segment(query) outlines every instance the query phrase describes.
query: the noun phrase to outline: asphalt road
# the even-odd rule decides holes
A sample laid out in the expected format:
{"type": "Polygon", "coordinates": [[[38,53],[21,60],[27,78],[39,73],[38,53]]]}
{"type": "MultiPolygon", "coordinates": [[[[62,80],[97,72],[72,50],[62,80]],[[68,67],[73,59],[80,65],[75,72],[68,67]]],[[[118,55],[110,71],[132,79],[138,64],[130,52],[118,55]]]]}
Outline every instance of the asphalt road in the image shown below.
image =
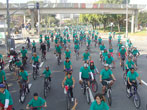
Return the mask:
{"type": "MultiPolygon", "coordinates": [[[[54,54],[54,46],[52,42],[50,51],[47,54],[47,61],[45,61],[43,65],[40,69],[40,75],[44,69],[45,65],[49,65],[52,72],[52,80],[51,89],[46,99],[48,107],[47,106],[46,110],[66,110],[66,102],[65,97],[61,83],[65,75],[63,71],[63,53],[62,56],[62,62],[58,67],[56,58],[54,54]]],[[[128,99],[126,95],[126,89],[122,78],[123,72],[119,64],[119,60],[116,56],[116,52],[114,54],[114,58],[116,63],[116,68],[112,70],[116,78],[117,79],[112,88],[112,105],[109,110],[136,110],[132,99],[128,99]]],[[[38,92],[41,97],[43,97],[43,78],[39,77],[37,80],[33,80],[32,75],[32,68],[31,64],[28,63],[26,66],[26,70],[27,70],[29,74],[30,84],[32,84],[31,88],[30,89],[31,92],[28,94],[24,104],[19,103],[19,87],[13,74],[6,68],[7,79],[12,97],[14,102],[14,106],[16,110],[19,110],[24,109],[28,102],[33,98],[33,94],[34,92],[38,92]]],[[[73,77],[75,78],[76,82],[74,90],[74,97],[77,98],[78,102],[77,110],[89,110],[90,105],[87,104],[86,99],[86,98],[82,93],[79,83],[79,72],[81,65],[82,67],[82,62],[81,57],[86,47],[85,45],[80,48],[80,57],[78,61],[76,61],[75,55],[73,51],[73,42],[71,48],[72,53],[72,57],[73,73],[73,77]]],[[[143,53],[138,59],[138,71],[144,81],[147,82],[147,73],[146,75],[147,67],[147,62],[146,64],[147,59],[143,53]]],[[[145,106],[147,103],[147,86],[143,85],[138,87],[138,91],[140,95],[141,99],[141,106],[139,110],[145,110],[145,106]]],[[[95,48],[93,44],[90,51],[92,58],[92,60],[94,60],[96,66],[99,70],[103,69],[103,65],[100,63],[99,58],[99,54],[98,47],[95,48]]],[[[97,75],[98,86],[99,86],[98,92],[102,92],[101,91],[102,86],[99,81],[99,76],[97,75]]],[[[117,40],[113,40],[113,47],[115,52],[117,48],[116,47],[117,40]]],[[[108,49],[108,40],[105,38],[103,38],[105,44],[108,49]]],[[[37,52],[40,57],[41,57],[41,53],[39,50],[39,45],[37,45],[37,52]]],[[[29,59],[31,58],[31,53],[30,49],[28,53],[29,59]]],[[[22,47],[20,46],[19,45],[18,50],[22,47]]],[[[93,96],[95,95],[93,92],[93,96]]],[[[94,42],[91,43],[94,44],[94,42]]]]}

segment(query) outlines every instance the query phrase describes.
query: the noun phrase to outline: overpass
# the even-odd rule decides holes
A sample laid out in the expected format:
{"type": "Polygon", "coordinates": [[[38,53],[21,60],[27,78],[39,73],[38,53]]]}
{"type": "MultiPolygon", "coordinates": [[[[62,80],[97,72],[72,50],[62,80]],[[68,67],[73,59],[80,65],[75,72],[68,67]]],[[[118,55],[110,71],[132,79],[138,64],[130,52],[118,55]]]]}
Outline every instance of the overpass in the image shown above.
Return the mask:
{"type": "MultiPolygon", "coordinates": [[[[41,3],[40,6],[40,15],[47,14],[88,14],[86,13],[93,14],[126,14],[126,5],[124,4],[118,5],[120,4],[98,4],[76,3],[41,3]]],[[[32,4],[25,4],[21,3],[23,4],[11,4],[9,5],[10,9],[10,14],[11,14],[15,12],[15,14],[20,14],[24,16],[24,21],[25,19],[25,13],[28,9],[31,13],[31,17],[33,21],[34,10],[36,10],[35,8],[35,4],[31,3],[32,4]]],[[[134,24],[135,26],[135,30],[136,30],[138,23],[138,11],[143,9],[147,6],[145,5],[129,5],[128,8],[128,14],[132,15],[132,18],[131,23],[132,21],[131,27],[131,31],[134,32],[134,24]]],[[[6,15],[6,4],[0,4],[0,15],[6,15]]]]}

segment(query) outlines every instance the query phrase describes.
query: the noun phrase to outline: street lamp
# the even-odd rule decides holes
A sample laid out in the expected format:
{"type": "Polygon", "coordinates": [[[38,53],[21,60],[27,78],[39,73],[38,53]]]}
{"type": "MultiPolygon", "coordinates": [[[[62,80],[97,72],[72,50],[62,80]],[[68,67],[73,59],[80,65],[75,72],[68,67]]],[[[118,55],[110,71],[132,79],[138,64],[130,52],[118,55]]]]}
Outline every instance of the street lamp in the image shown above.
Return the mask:
{"type": "Polygon", "coordinates": [[[128,0],[126,0],[126,36],[128,39],[128,0]]]}
{"type": "Polygon", "coordinates": [[[36,7],[38,11],[38,36],[40,33],[40,14],[39,7],[39,3],[37,1],[36,6],[36,7]]]}

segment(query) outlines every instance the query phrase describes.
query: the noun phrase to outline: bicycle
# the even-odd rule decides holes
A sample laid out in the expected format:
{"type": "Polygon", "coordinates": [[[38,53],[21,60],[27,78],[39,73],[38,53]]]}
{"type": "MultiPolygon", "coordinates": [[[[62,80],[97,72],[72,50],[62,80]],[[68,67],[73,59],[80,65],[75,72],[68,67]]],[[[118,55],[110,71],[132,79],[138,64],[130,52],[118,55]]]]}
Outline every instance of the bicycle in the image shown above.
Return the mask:
{"type": "Polygon", "coordinates": [[[67,110],[70,110],[71,106],[71,97],[69,89],[71,88],[71,87],[67,85],[66,87],[65,85],[66,97],[67,110]]]}
{"type": "Polygon", "coordinates": [[[94,93],[97,92],[98,88],[98,84],[95,77],[96,75],[96,73],[93,73],[94,78],[93,82],[92,79],[90,82],[92,90],[94,93]]]}
{"type": "Polygon", "coordinates": [[[58,53],[57,58],[57,64],[60,65],[61,61],[60,63],[61,57],[61,53],[58,53]]]}
{"type": "Polygon", "coordinates": [[[27,64],[26,63],[27,58],[26,57],[22,57],[22,61],[23,67],[27,64]]]}
{"type": "Polygon", "coordinates": [[[141,105],[141,100],[139,95],[137,91],[137,86],[138,86],[136,82],[132,82],[132,85],[130,89],[130,93],[128,93],[127,88],[128,90],[127,86],[126,89],[127,97],[129,98],[133,97],[133,101],[136,108],[139,109],[141,105]]]}
{"type": "Polygon", "coordinates": [[[42,54],[41,60],[42,62],[46,60],[46,51],[43,51],[42,54]]]}
{"type": "Polygon", "coordinates": [[[33,69],[33,79],[36,80],[38,75],[38,68],[40,67],[36,67],[39,65],[36,63],[32,65],[33,69]]]}
{"type": "Polygon", "coordinates": [[[49,52],[50,47],[50,43],[48,43],[47,46],[47,51],[49,52]]]}
{"type": "Polygon", "coordinates": [[[95,41],[95,48],[97,44],[97,40],[93,40],[95,41]]]}
{"type": "Polygon", "coordinates": [[[133,55],[133,61],[137,67],[137,56],[135,55],[133,55]]]}
{"type": "Polygon", "coordinates": [[[51,85],[49,79],[48,78],[44,78],[44,95],[45,99],[47,96],[47,92],[51,89],[51,85]]]}
{"type": "Polygon", "coordinates": [[[79,50],[77,49],[75,49],[76,56],[76,60],[78,60],[79,56],[79,50]]]}
{"type": "Polygon", "coordinates": [[[89,103],[90,105],[91,100],[90,102],[90,96],[89,89],[90,89],[88,85],[88,81],[87,80],[83,80],[83,85],[82,83],[83,89],[83,94],[86,95],[88,105],[89,103]]]}
{"type": "Polygon", "coordinates": [[[125,69],[125,67],[124,60],[125,62],[125,57],[124,55],[121,59],[121,66],[124,72],[125,69]]]}
{"type": "Polygon", "coordinates": [[[106,88],[105,94],[106,92],[107,95],[109,107],[110,106],[112,105],[112,103],[111,90],[110,82],[111,84],[112,80],[109,81],[105,80],[103,81],[107,83],[106,88]]]}
{"type": "MultiPolygon", "coordinates": [[[[35,107],[30,107],[27,109],[32,110],[43,110],[41,109],[45,107],[43,106],[39,106],[35,107]]],[[[42,109],[45,110],[47,109],[42,109]]],[[[24,108],[23,110],[25,110],[24,108]]]]}
{"type": "Polygon", "coordinates": [[[24,103],[26,98],[26,94],[30,92],[29,87],[28,89],[28,84],[27,83],[23,83],[22,86],[22,87],[19,92],[20,94],[19,101],[23,104],[24,103]]]}

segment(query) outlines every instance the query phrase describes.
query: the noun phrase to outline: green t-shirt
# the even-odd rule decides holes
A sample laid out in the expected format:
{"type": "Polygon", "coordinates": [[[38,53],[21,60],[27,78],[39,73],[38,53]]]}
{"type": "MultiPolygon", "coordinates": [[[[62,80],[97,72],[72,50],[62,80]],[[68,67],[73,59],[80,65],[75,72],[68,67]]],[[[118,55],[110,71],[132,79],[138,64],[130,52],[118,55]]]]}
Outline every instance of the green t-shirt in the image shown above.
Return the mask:
{"type": "Polygon", "coordinates": [[[120,49],[120,53],[121,55],[125,55],[126,51],[126,49],[120,49]]]}
{"type": "Polygon", "coordinates": [[[51,43],[50,42],[50,40],[47,40],[47,44],[51,43]]]}
{"type": "Polygon", "coordinates": [[[89,52],[87,53],[83,53],[83,60],[85,61],[89,59],[90,53],[89,52]]]}
{"type": "Polygon", "coordinates": [[[89,74],[91,71],[89,67],[85,69],[84,67],[81,67],[80,72],[82,73],[81,77],[82,75],[82,78],[89,78],[89,74]]]}
{"type": "Polygon", "coordinates": [[[100,45],[100,49],[101,51],[105,49],[105,46],[104,45],[100,45]]]}
{"type": "Polygon", "coordinates": [[[27,81],[28,79],[28,75],[27,71],[23,71],[25,72],[20,72],[19,74],[22,78],[23,80],[27,81]]]}
{"type": "MultiPolygon", "coordinates": [[[[134,66],[134,62],[132,60],[130,61],[127,60],[126,63],[126,65],[128,65],[129,70],[132,66],[133,64],[134,66]]],[[[127,68],[128,67],[126,67],[126,68],[127,68]]]]}
{"type": "Polygon", "coordinates": [[[39,39],[40,43],[42,43],[42,39],[39,39]]]}
{"type": "Polygon", "coordinates": [[[21,61],[17,62],[16,60],[15,64],[18,68],[19,67],[23,64],[22,63],[21,61]]]}
{"type": "Polygon", "coordinates": [[[75,44],[74,49],[79,49],[80,48],[79,44],[77,45],[76,46],[75,44]]]}
{"type": "Polygon", "coordinates": [[[33,41],[32,46],[35,47],[36,45],[35,41],[34,43],[33,41]]]}
{"type": "Polygon", "coordinates": [[[104,69],[102,69],[100,73],[101,76],[102,74],[102,80],[108,79],[111,78],[112,73],[111,69],[108,69],[107,71],[104,69]]]}
{"type": "Polygon", "coordinates": [[[89,46],[91,44],[91,40],[89,39],[87,41],[89,46]]]}
{"type": "Polygon", "coordinates": [[[98,36],[96,34],[95,36],[95,40],[97,40],[98,36]]]}
{"type": "Polygon", "coordinates": [[[101,37],[100,39],[99,37],[98,42],[101,43],[102,41],[101,37]]]}
{"type": "Polygon", "coordinates": [[[69,42],[67,43],[70,43],[70,39],[66,40],[69,42]]]}
{"type": "Polygon", "coordinates": [[[70,69],[71,64],[72,65],[71,61],[68,62],[64,61],[64,65],[66,69],[70,69]]]}
{"type": "Polygon", "coordinates": [[[67,51],[69,52],[65,51],[65,58],[68,58],[66,57],[70,58],[71,56],[71,51],[67,51]]]}
{"type": "Polygon", "coordinates": [[[4,70],[0,70],[0,83],[4,82],[3,81],[3,77],[4,77],[4,81],[6,81],[6,75],[4,70]]]}
{"type": "Polygon", "coordinates": [[[57,47],[56,45],[56,52],[61,53],[61,46],[57,47]]]}
{"type": "Polygon", "coordinates": [[[140,52],[137,50],[133,50],[132,53],[134,55],[138,55],[136,54],[140,52]]]}
{"type": "Polygon", "coordinates": [[[119,49],[122,49],[120,48],[124,45],[122,44],[118,44],[119,49]]]}
{"type": "Polygon", "coordinates": [[[70,78],[69,79],[66,75],[66,80],[64,84],[65,85],[72,86],[73,85],[72,74],[70,78]]]}
{"type": "Polygon", "coordinates": [[[30,107],[38,107],[37,110],[43,110],[43,109],[39,107],[42,106],[45,104],[45,100],[43,98],[39,97],[38,96],[38,100],[35,100],[34,98],[28,103],[30,107]]]}
{"type": "Polygon", "coordinates": [[[32,60],[35,62],[39,62],[39,56],[34,57],[33,55],[32,60]]]}
{"type": "Polygon", "coordinates": [[[64,44],[66,44],[66,39],[63,40],[64,44]]]}
{"type": "Polygon", "coordinates": [[[0,58],[3,58],[2,54],[0,54],[0,58]]]}
{"type": "Polygon", "coordinates": [[[26,57],[27,51],[26,49],[22,50],[21,51],[22,57],[26,57]]]}
{"type": "Polygon", "coordinates": [[[8,99],[9,101],[9,105],[13,105],[13,101],[11,95],[7,89],[5,89],[4,93],[1,93],[0,91],[0,101],[4,106],[5,104],[5,100],[8,99]]]}
{"type": "Polygon", "coordinates": [[[106,57],[105,60],[107,64],[111,64],[114,60],[113,57],[108,58],[110,57],[106,57]]]}
{"type": "Polygon", "coordinates": [[[131,71],[128,71],[127,76],[127,80],[129,77],[130,82],[131,81],[137,80],[136,79],[139,75],[135,70],[134,73],[131,73],[131,71]]]}
{"type": "Polygon", "coordinates": [[[44,73],[46,78],[50,77],[51,73],[51,71],[50,70],[46,71],[48,70],[44,70],[43,75],[44,73]]]}
{"type": "Polygon", "coordinates": [[[104,58],[108,56],[108,53],[107,52],[103,52],[102,54],[104,58]]]}
{"type": "Polygon", "coordinates": [[[112,36],[109,36],[109,40],[112,40],[112,36]]]}
{"type": "Polygon", "coordinates": [[[113,51],[113,49],[109,49],[109,52],[112,53],[113,51]]]}
{"type": "Polygon", "coordinates": [[[109,110],[109,106],[103,101],[102,100],[101,104],[97,104],[96,100],[93,102],[92,103],[90,107],[90,110],[109,110]]]}
{"type": "Polygon", "coordinates": [[[59,43],[58,42],[58,39],[55,39],[55,44],[59,43]]]}
{"type": "Polygon", "coordinates": [[[92,70],[90,67],[89,65],[89,67],[92,73],[95,73],[95,71],[94,71],[96,68],[95,64],[92,70]]]}

